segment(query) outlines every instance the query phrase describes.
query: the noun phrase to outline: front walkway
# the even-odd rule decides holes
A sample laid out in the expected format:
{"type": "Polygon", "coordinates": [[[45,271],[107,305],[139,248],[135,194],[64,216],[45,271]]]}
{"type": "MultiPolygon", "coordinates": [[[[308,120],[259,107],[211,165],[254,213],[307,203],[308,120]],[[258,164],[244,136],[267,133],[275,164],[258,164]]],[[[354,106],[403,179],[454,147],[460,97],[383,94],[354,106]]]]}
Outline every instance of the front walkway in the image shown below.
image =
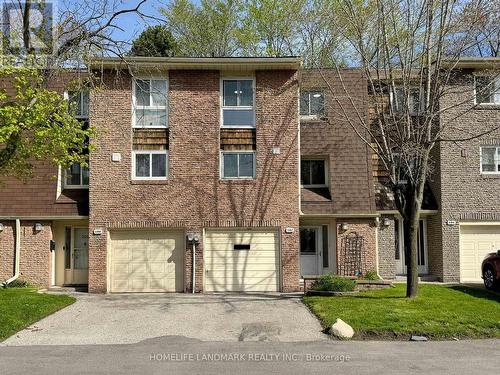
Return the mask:
{"type": "Polygon", "coordinates": [[[182,336],[203,341],[278,341],[287,342],[329,340],[322,332],[320,324],[298,298],[288,298],[277,295],[201,295],[179,294],[128,294],[98,295],[79,293],[74,293],[78,302],[38,322],[9,338],[0,345],[66,345],[117,344],[134,343],[147,339],[165,336],[182,336]]]}

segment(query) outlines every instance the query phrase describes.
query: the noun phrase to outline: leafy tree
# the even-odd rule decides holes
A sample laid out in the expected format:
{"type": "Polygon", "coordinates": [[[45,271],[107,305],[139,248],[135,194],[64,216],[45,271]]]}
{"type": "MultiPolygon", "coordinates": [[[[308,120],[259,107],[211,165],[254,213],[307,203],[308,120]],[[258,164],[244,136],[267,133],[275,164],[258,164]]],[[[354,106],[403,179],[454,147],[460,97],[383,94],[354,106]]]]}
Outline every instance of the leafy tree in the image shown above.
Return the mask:
{"type": "Polygon", "coordinates": [[[133,41],[131,50],[130,50],[129,54],[135,56],[171,57],[177,54],[178,47],[176,42],[170,31],[163,26],[159,25],[147,27],[138,38],[133,41]]]}
{"type": "Polygon", "coordinates": [[[93,130],[88,128],[74,117],[72,108],[64,98],[58,93],[45,88],[44,79],[37,69],[13,67],[0,67],[0,80],[8,84],[8,88],[0,89],[0,175],[8,175],[22,178],[29,177],[33,168],[33,162],[37,160],[49,160],[64,167],[76,162],[86,163],[86,150],[89,137],[93,135],[93,130]]]}

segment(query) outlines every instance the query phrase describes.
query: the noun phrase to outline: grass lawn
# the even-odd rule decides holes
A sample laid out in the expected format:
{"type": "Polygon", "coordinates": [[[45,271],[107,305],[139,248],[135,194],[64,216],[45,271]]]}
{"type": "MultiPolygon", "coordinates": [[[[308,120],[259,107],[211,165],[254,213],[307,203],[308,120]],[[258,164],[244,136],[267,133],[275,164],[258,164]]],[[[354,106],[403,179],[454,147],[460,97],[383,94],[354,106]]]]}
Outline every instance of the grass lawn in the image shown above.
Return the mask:
{"type": "Polygon", "coordinates": [[[9,288],[5,289],[0,289],[0,342],[13,334],[46,316],[51,314],[71,304],[76,300],[73,297],[64,295],[53,295],[37,293],[37,290],[32,288],[9,288]]]}
{"type": "Polygon", "coordinates": [[[303,301],[319,318],[325,328],[331,326],[338,317],[352,326],[357,338],[399,339],[408,338],[411,334],[424,335],[428,337],[441,339],[452,338],[467,338],[500,337],[500,294],[459,285],[453,286],[448,286],[421,284],[419,288],[419,296],[413,300],[405,298],[406,284],[396,284],[394,288],[389,288],[363,292],[353,296],[331,297],[306,296],[303,301]]]}

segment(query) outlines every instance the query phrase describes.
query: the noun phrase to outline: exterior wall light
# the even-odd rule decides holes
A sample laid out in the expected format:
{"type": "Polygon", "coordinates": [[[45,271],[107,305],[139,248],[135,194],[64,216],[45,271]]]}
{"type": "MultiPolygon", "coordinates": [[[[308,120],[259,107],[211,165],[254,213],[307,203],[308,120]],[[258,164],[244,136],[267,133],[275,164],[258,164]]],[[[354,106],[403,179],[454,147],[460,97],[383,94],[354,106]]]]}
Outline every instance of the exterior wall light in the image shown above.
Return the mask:
{"type": "Polygon", "coordinates": [[[348,229],[348,224],[344,222],[345,223],[341,223],[340,228],[342,231],[347,231],[348,229]]]}
{"type": "Polygon", "coordinates": [[[43,227],[44,226],[40,223],[36,223],[34,227],[34,229],[37,233],[38,232],[42,231],[43,227]]]}
{"type": "Polygon", "coordinates": [[[0,224],[0,231],[1,233],[4,229],[4,226],[1,222],[0,224]]]}
{"type": "Polygon", "coordinates": [[[390,219],[386,217],[386,218],[383,219],[382,224],[385,228],[386,227],[390,226],[390,219]]]}

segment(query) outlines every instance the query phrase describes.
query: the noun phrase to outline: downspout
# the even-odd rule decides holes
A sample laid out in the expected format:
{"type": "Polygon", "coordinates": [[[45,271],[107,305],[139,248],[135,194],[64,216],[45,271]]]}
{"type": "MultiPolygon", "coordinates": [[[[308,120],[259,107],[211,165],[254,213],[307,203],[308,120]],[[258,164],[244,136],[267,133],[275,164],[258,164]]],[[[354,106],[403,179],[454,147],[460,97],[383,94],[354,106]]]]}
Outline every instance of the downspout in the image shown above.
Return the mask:
{"type": "Polygon", "coordinates": [[[15,234],[15,264],[14,275],[3,283],[4,286],[6,286],[17,279],[18,279],[20,271],[20,237],[21,239],[20,232],[21,230],[20,219],[16,219],[15,234]]]}

